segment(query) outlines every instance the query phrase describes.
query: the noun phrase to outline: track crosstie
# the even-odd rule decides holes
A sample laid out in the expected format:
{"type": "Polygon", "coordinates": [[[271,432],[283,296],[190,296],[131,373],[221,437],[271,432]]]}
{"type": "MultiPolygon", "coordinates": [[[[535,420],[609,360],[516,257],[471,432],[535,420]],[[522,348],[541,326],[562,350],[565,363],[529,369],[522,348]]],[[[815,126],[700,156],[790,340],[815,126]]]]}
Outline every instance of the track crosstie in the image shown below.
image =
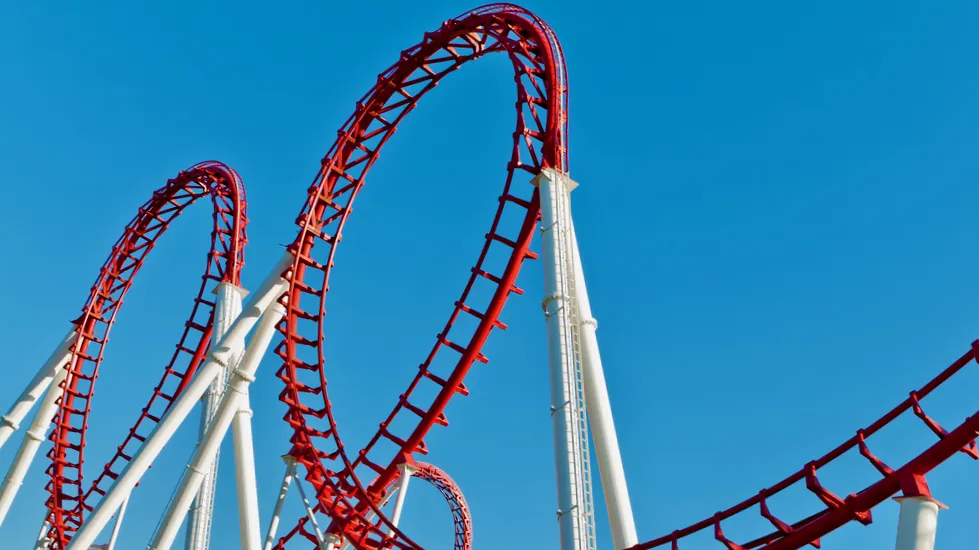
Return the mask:
{"type": "Polygon", "coordinates": [[[62,398],[50,438],[54,444],[49,453],[48,516],[54,548],[63,548],[81,525],[86,512],[91,510],[91,499],[104,494],[107,484],[114,479],[191,378],[209,349],[214,303],[210,298],[212,290],[222,282],[240,285],[240,273],[243,266],[247,219],[244,187],[236,172],[223,164],[211,161],[198,164],[172,178],[140,207],[137,215],[128,225],[101,269],[80,317],[73,321],[79,335],[74,345],[62,398]],[[158,384],[120,446],[89,487],[85,487],[83,473],[85,438],[95,385],[113,323],[135,278],[155,244],[175,219],[189,206],[205,195],[211,199],[213,209],[211,243],[201,284],[182,334],[158,384]]]}
{"type": "MultiPolygon", "coordinates": [[[[455,483],[438,468],[416,460],[429,452],[424,439],[433,427],[450,425],[445,410],[453,397],[469,395],[465,379],[475,363],[489,363],[481,350],[493,329],[506,329],[499,316],[511,294],[523,294],[515,282],[524,262],[537,256],[529,248],[540,218],[540,196],[529,180],[548,168],[568,174],[568,79],[562,49],[551,27],[527,10],[511,4],[491,4],[450,19],[400,55],[356,105],[321,164],[297,219],[298,234],[287,248],[294,261],[285,273],[289,290],[278,299],[287,312],[277,327],[283,338],[273,352],[282,360],[276,374],[285,385],[280,395],[292,433],[290,454],[303,466],[305,480],[315,489],[314,513],[326,520],[328,531],[358,549],[421,548],[380,511],[406,464],[417,469],[414,475],[433,484],[449,502],[455,528],[455,549],[466,550],[472,547],[472,520],[465,500],[455,483]],[[352,451],[344,446],[330,404],[324,360],[324,312],[336,251],[356,198],[380,152],[405,117],[443,78],[466,63],[491,53],[506,55],[514,69],[516,122],[511,153],[495,216],[458,301],[404,392],[363,448],[352,451]],[[506,260],[491,260],[499,250],[506,260]]],[[[178,174],[145,203],[112,250],[75,325],[78,332],[52,433],[47,506],[54,548],[64,548],[92,508],[189,381],[208,353],[214,303],[207,298],[218,283],[240,284],[247,219],[244,189],[235,171],[219,163],[207,161],[178,174]],[[205,273],[188,322],[159,383],[119,449],[89,486],[83,479],[85,437],[94,388],[113,321],[134,278],[159,237],[185,208],[207,194],[213,203],[213,228],[205,273]]],[[[633,546],[630,550],[643,550],[667,546],[680,550],[686,537],[708,529],[727,550],[789,550],[820,543],[820,538],[849,522],[871,523],[871,509],[893,495],[929,496],[925,475],[959,452],[978,460],[979,412],[949,431],[923,412],[922,400],[979,357],[979,340],[952,365],[893,409],[833,450],[747,500],[668,535],[633,546]],[[915,414],[938,439],[902,466],[890,466],[871,452],[870,439],[904,414],[915,414]],[[841,498],[820,483],[818,471],[848,453],[860,453],[878,476],[863,488],[841,498]],[[801,483],[824,505],[820,512],[788,523],[769,507],[770,498],[801,483]],[[741,544],[726,537],[721,523],[746,513],[757,514],[775,530],[741,544]]],[[[306,516],[276,542],[277,549],[318,543],[306,516]]]]}
{"type": "MultiPolygon", "coordinates": [[[[539,217],[539,199],[533,187],[516,176],[521,173],[528,181],[546,167],[567,172],[567,77],[561,49],[553,32],[543,21],[524,9],[508,4],[494,4],[446,21],[420,43],[403,51],[398,61],[378,76],[377,83],[357,104],[356,110],[339,131],[337,140],[322,161],[322,167],[310,187],[308,199],[296,221],[301,230],[289,249],[295,257],[285,304],[288,313],[279,328],[285,338],[275,351],[284,361],[277,375],[287,384],[281,398],[288,408],[286,419],[293,429],[293,454],[306,469],[306,478],[314,487],[318,503],[315,510],[331,519],[330,532],[340,534],[357,548],[418,548],[417,544],[393,527],[377,507],[396,479],[398,466],[428,452],[423,438],[434,425],[448,426],[444,408],[454,396],[469,393],[463,381],[474,362],[488,362],[480,350],[493,328],[506,329],[498,317],[509,295],[523,293],[514,283],[524,261],[537,255],[528,249],[539,217]],[[354,201],[380,151],[405,116],[444,77],[466,63],[490,53],[506,54],[512,62],[516,87],[517,126],[513,134],[513,147],[496,215],[461,296],[417,374],[369,443],[355,455],[349,455],[341,441],[329,401],[323,357],[323,318],[328,282],[337,245],[354,201]],[[449,372],[434,372],[431,367],[437,354],[455,354],[455,365],[449,372]],[[422,383],[437,385],[437,396],[430,403],[412,401],[422,383]],[[506,249],[508,258],[505,265],[487,265],[490,247],[506,249]],[[472,303],[477,284],[491,284],[494,288],[487,301],[472,303]],[[520,223],[517,227],[502,227],[504,212],[515,211],[520,223]],[[479,321],[473,331],[465,331],[457,319],[465,314],[479,321]],[[359,477],[364,473],[375,477],[365,486],[359,477]],[[396,418],[401,431],[393,432],[396,418]]],[[[315,534],[307,529],[305,517],[277,543],[281,549],[296,535],[315,543],[315,534]]]]}

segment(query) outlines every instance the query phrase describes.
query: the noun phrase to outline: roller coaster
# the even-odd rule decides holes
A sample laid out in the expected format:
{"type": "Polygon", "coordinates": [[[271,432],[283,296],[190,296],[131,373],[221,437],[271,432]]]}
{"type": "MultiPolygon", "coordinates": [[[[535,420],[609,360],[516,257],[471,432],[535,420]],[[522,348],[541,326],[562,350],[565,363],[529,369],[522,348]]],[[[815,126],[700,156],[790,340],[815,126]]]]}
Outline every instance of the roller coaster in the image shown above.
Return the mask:
{"type": "Polygon", "coordinates": [[[33,550],[114,549],[130,498],[154,498],[136,487],[166,444],[197,406],[203,407],[197,445],[147,549],[171,549],[184,524],[187,550],[208,549],[216,486],[216,455],[229,430],[232,434],[241,543],[244,550],[297,548],[420,549],[399,526],[410,479],[429,482],[445,497],[453,520],[456,550],[473,548],[473,517],[461,490],[446,472],[418,458],[429,453],[425,438],[433,428],[449,426],[445,410],[451,400],[469,395],[466,378],[474,364],[490,361],[481,351],[492,330],[507,330],[499,315],[511,296],[524,293],[515,283],[526,261],[541,260],[545,284],[542,305],[546,322],[557,491],[557,525],[562,550],[596,549],[592,458],[594,454],[615,550],[687,549],[686,537],[708,531],[727,550],[819,548],[821,537],[851,522],[870,524],[874,508],[895,495],[900,502],[897,550],[932,550],[940,505],[929,492],[926,475],[959,452],[978,460],[979,413],[946,428],[925,413],[924,399],[979,358],[979,341],[973,342],[945,370],[835,448],[746,499],[693,524],[643,542],[637,534],[609,398],[571,212],[570,194],[578,185],[569,175],[567,66],[555,32],[535,14],[512,4],[491,4],[449,19],[404,51],[359,101],[321,162],[296,220],[297,234],[258,288],[246,293],[241,284],[248,225],[246,190],[236,171],[220,162],[203,162],[178,173],[149,197],[112,247],[78,316],[71,321],[65,336],[0,420],[0,447],[23,427],[24,436],[0,489],[0,525],[6,519],[30,466],[47,439],[45,516],[33,550]],[[385,143],[422,98],[446,76],[467,63],[496,52],[510,60],[516,89],[516,121],[510,158],[494,216],[459,297],[430,350],[373,437],[359,450],[345,446],[330,402],[324,360],[324,311],[336,252],[355,200],[385,143]],[[98,470],[84,468],[90,410],[109,335],[125,297],[158,240],[185,209],[200,200],[212,206],[211,243],[201,283],[173,355],[113,455],[98,470]],[[249,390],[261,359],[270,352],[276,357],[289,430],[281,489],[264,533],[259,515],[249,390]],[[872,451],[875,434],[898,419],[912,414],[934,433],[934,441],[903,464],[887,464],[872,451]],[[857,453],[878,473],[874,481],[840,496],[821,484],[819,472],[845,455],[857,453]],[[769,505],[773,496],[802,485],[822,507],[809,517],[787,518],[769,505]],[[766,535],[736,542],[724,534],[724,523],[752,514],[772,525],[766,535]],[[283,501],[294,486],[306,512],[283,526],[283,501]],[[541,235],[541,251],[530,250],[536,233],[541,235]]]}

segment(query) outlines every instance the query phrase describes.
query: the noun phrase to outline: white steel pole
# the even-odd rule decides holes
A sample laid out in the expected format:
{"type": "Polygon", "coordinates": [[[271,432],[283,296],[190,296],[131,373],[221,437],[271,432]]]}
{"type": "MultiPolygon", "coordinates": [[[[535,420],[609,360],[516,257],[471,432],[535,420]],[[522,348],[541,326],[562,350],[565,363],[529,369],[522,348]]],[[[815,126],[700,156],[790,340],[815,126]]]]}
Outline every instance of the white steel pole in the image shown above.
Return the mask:
{"type": "Polygon", "coordinates": [[[284,455],[283,457],[286,467],[279,493],[273,512],[263,550],[271,550],[277,530],[283,506],[291,484],[296,474],[296,461],[294,457],[290,455],[284,455]]]}
{"type": "Polygon", "coordinates": [[[296,476],[296,487],[307,513],[309,519],[314,531],[314,535],[316,536],[320,550],[331,550],[335,545],[336,539],[331,538],[328,542],[324,536],[316,518],[315,513],[311,504],[306,495],[302,485],[302,480],[296,476]]]}
{"type": "Polygon", "coordinates": [[[67,550],[87,550],[125,498],[154,461],[182,422],[186,419],[220,369],[229,364],[234,352],[270,304],[279,298],[289,286],[280,276],[292,264],[293,258],[288,251],[276,265],[262,284],[249,298],[243,312],[222,339],[217,349],[211,351],[207,360],[187,387],[174,403],[110,488],[109,492],[101,499],[68,546],[67,550]]]}
{"type": "Polygon", "coordinates": [[[121,529],[122,523],[124,519],[129,500],[128,496],[123,502],[116,515],[116,518],[108,545],[107,544],[106,550],[114,550],[118,535],[121,529]]]}
{"type": "MultiPolygon", "coordinates": [[[[397,494],[395,503],[391,518],[391,523],[394,527],[398,527],[407,492],[408,485],[411,478],[417,468],[411,466],[406,463],[399,464],[400,476],[398,484],[397,494]]],[[[393,529],[389,529],[389,534],[393,533],[393,529]]]]}
{"type": "MultiPolygon", "coordinates": [[[[204,469],[208,472],[189,512],[185,545],[186,550],[208,550],[211,536],[211,528],[219,462],[220,450],[218,450],[212,463],[204,469]]],[[[212,347],[217,344],[240,313],[242,309],[242,289],[227,282],[221,282],[214,291],[216,296],[213,316],[212,347]]],[[[202,440],[208,425],[216,413],[218,404],[227,384],[229,370],[235,367],[240,356],[238,352],[227,367],[220,370],[202,399],[200,424],[198,441],[202,440]]]]}
{"type": "Polygon", "coordinates": [[[341,537],[334,534],[327,534],[326,537],[326,550],[337,550],[337,549],[342,541],[341,537]]]}
{"type": "Polygon", "coordinates": [[[50,542],[47,536],[51,528],[51,524],[46,519],[40,531],[35,544],[35,550],[46,550],[48,547],[50,542]]]}
{"type": "Polygon", "coordinates": [[[582,482],[578,475],[581,470],[576,430],[577,412],[577,397],[571,390],[574,361],[567,307],[568,276],[563,259],[570,251],[564,249],[563,222],[558,215],[559,205],[565,191],[560,180],[554,180],[543,173],[534,179],[534,184],[539,186],[541,209],[542,256],[544,267],[544,285],[545,299],[543,303],[547,327],[551,384],[551,414],[554,436],[558,502],[558,516],[561,550],[583,550],[587,543],[585,509],[581,490],[582,482]]]}
{"type": "MultiPolygon", "coordinates": [[[[225,394],[221,399],[217,412],[209,424],[204,437],[199,443],[183,477],[179,487],[163,518],[160,528],[155,534],[147,548],[151,550],[169,550],[174,541],[192,502],[208,472],[207,467],[212,461],[220,445],[241,405],[240,399],[249,384],[253,381],[256,370],[276,331],[276,326],[286,313],[284,307],[278,303],[272,303],[262,317],[250,342],[238,366],[231,374],[231,380],[225,394]]],[[[249,481],[254,484],[254,479],[249,481]]]]}
{"type": "Polygon", "coordinates": [[[900,504],[900,511],[896,544],[896,550],[934,550],[937,525],[937,516],[940,508],[947,508],[934,499],[925,496],[895,497],[900,504]]]}
{"type": "MultiPolygon", "coordinates": [[[[12,505],[32,462],[44,440],[58,408],[58,400],[62,397],[64,390],[61,383],[67,378],[68,368],[60,368],[49,381],[48,389],[40,405],[9,469],[0,487],[0,524],[1,526],[12,505]]],[[[71,355],[69,351],[67,362],[71,355]]]]}
{"type": "Polygon", "coordinates": [[[258,504],[257,481],[251,421],[252,413],[250,407],[247,387],[240,398],[239,408],[234,417],[232,425],[239,520],[239,527],[242,550],[259,550],[261,546],[260,521],[258,504]]]}
{"type": "Polygon", "coordinates": [[[582,370],[585,394],[591,429],[615,550],[621,550],[638,544],[638,538],[622,460],[613,419],[612,412],[596,335],[597,321],[593,318],[585,282],[578,244],[574,230],[573,222],[569,219],[573,252],[579,319],[579,333],[581,340],[582,370]]]}
{"type": "Polygon", "coordinates": [[[5,415],[0,416],[0,448],[1,448],[24,419],[34,404],[45,392],[71,357],[71,347],[77,337],[74,326],[42,366],[5,415]]]}

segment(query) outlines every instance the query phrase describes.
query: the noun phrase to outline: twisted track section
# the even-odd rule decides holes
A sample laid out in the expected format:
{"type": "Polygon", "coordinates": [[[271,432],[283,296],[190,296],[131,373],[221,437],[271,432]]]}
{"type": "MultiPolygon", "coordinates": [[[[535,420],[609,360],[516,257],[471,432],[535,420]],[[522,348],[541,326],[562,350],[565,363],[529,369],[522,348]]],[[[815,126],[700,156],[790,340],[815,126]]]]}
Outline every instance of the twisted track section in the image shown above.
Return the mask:
{"type": "Polygon", "coordinates": [[[922,400],[973,361],[979,362],[979,339],[967,352],[935,378],[918,390],[910,392],[909,397],[889,412],[825,455],[807,464],[800,470],[775,485],[761,490],[757,495],[697,523],[660,538],[634,546],[631,550],[643,550],[669,545],[674,550],[679,550],[683,538],[713,527],[714,538],[729,550],[753,549],[778,550],[797,549],[809,544],[819,548],[820,538],[852,521],[868,524],[872,522],[871,509],[900,491],[906,496],[930,496],[924,476],[943,462],[960,452],[979,460],[976,438],[979,433],[979,412],[949,432],[926,414],[921,404],[922,400]],[[921,420],[938,438],[937,442],[897,469],[889,466],[871,452],[867,442],[872,436],[909,411],[921,420]],[[822,486],[817,476],[818,470],[852,451],[859,452],[879,474],[880,479],[858,492],[842,498],[822,486]],[[801,483],[826,506],[823,510],[790,525],[777,517],[768,507],[767,500],[792,486],[801,483]],[[750,511],[758,513],[775,527],[775,531],[746,543],[735,543],[724,535],[720,522],[750,511]]]}
{"type": "Polygon", "coordinates": [[[105,494],[104,484],[113,481],[189,381],[207,353],[211,337],[214,302],[208,298],[219,283],[240,284],[240,272],[243,266],[247,219],[245,190],[237,173],[223,164],[211,161],[198,164],[172,178],[140,207],[137,215],[127,226],[101,269],[80,317],[73,321],[79,335],[74,345],[64,386],[64,394],[54,419],[54,429],[50,437],[54,444],[48,455],[50,459],[47,508],[54,548],[64,548],[83,522],[84,513],[92,510],[91,497],[105,494]],[[157,241],[184,209],[204,196],[210,196],[213,207],[213,231],[202,282],[180,339],[159,383],[122,443],[88,489],[83,489],[83,472],[85,437],[95,384],[113,323],[133,280],[157,241]]]}
{"type": "Polygon", "coordinates": [[[471,512],[462,492],[454,481],[443,471],[434,465],[421,462],[414,464],[418,469],[414,476],[424,480],[436,487],[447,501],[453,517],[455,535],[453,549],[458,550],[472,550],[473,533],[471,512]]]}
{"type": "MultiPolygon", "coordinates": [[[[498,317],[509,295],[523,293],[514,283],[524,261],[537,256],[528,249],[539,217],[539,197],[528,181],[547,166],[567,172],[567,75],[560,47],[551,28],[531,13],[511,4],[493,4],[446,21],[420,43],[403,51],[398,61],[379,75],[376,85],[358,102],[355,112],[342,127],[309,190],[308,199],[296,221],[301,231],[289,248],[295,259],[289,278],[290,288],[283,301],[288,313],[279,328],[285,339],[275,351],[284,361],[277,375],[286,383],[280,399],[289,407],[285,419],[293,429],[293,454],[306,470],[306,479],[314,486],[317,499],[316,511],[331,518],[330,532],[340,534],[356,548],[418,548],[417,544],[391,525],[377,507],[397,477],[398,465],[428,451],[423,438],[434,425],[448,425],[445,408],[454,396],[469,394],[463,381],[475,361],[488,362],[481,349],[493,328],[506,329],[498,317]],[[405,115],[445,76],[470,61],[495,51],[507,55],[513,65],[517,96],[517,123],[507,175],[496,214],[466,285],[445,326],[409,386],[368,444],[351,458],[340,439],[328,397],[323,357],[323,316],[329,276],[334,264],[334,255],[355,198],[380,151],[405,115]],[[488,258],[502,250],[507,260],[495,262],[488,258]],[[521,221],[505,228],[502,220],[512,217],[521,221]],[[422,386],[436,397],[423,400],[422,386]],[[360,477],[373,475],[373,479],[365,488],[360,477]],[[519,186],[514,183],[518,173],[527,178],[519,186]],[[447,358],[448,365],[436,364],[436,357],[447,358]]],[[[277,543],[280,549],[296,537],[316,542],[305,517],[277,543]]]]}

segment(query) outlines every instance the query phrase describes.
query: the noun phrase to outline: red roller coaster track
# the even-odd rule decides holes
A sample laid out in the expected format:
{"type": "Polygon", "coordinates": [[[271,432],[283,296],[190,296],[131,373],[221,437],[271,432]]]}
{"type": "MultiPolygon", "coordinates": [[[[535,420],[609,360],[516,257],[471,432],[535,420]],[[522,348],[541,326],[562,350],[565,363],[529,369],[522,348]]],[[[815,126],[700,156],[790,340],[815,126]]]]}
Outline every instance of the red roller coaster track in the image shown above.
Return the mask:
{"type": "Polygon", "coordinates": [[[467,503],[461,491],[454,481],[442,470],[430,464],[420,462],[415,464],[418,469],[414,476],[424,480],[436,487],[448,503],[452,514],[455,534],[454,545],[454,550],[468,550],[472,548],[473,535],[471,514],[467,503]]]}
{"type": "MultiPolygon", "coordinates": [[[[493,328],[507,328],[497,319],[509,295],[523,292],[514,284],[524,260],[537,256],[528,249],[539,217],[539,197],[530,184],[514,185],[516,173],[524,173],[528,180],[547,167],[567,172],[567,79],[562,51],[552,30],[527,10],[508,4],[494,4],[444,22],[438,30],[426,34],[422,42],[403,51],[398,61],[379,75],[376,85],[358,102],[354,114],[344,124],[310,188],[308,199],[296,222],[301,230],[289,249],[295,257],[286,301],[287,315],[280,327],[284,340],[275,352],[285,361],[277,374],[287,385],[280,397],[289,409],[285,417],[294,430],[294,456],[306,469],[306,479],[314,486],[318,502],[316,510],[331,518],[330,532],[341,534],[357,548],[419,547],[395,528],[393,539],[386,534],[393,527],[377,508],[397,476],[398,465],[428,452],[423,438],[434,425],[449,425],[444,410],[452,397],[469,393],[463,381],[475,361],[488,362],[480,350],[493,328]],[[380,151],[405,116],[445,76],[468,62],[495,51],[509,56],[514,69],[517,121],[507,176],[496,213],[470,277],[445,326],[405,392],[368,444],[351,458],[339,436],[328,396],[323,357],[323,317],[329,278],[337,245],[354,201],[380,151]],[[432,364],[439,352],[453,354],[455,366],[449,372],[436,372],[432,364]],[[430,402],[412,400],[421,384],[436,385],[437,396],[430,402]],[[508,259],[504,265],[488,265],[489,249],[505,249],[508,259]],[[503,227],[504,212],[514,211],[521,222],[515,227],[503,227]],[[469,330],[456,320],[463,315],[477,319],[476,328],[469,330]],[[481,303],[476,287],[486,285],[490,297],[481,303]],[[376,476],[366,487],[360,482],[360,472],[376,476]]],[[[304,519],[277,543],[280,549],[297,534],[315,543],[304,519]]]]}
{"type": "MultiPolygon", "coordinates": [[[[83,514],[92,510],[91,499],[103,496],[108,488],[104,485],[115,479],[186,386],[207,355],[211,342],[215,302],[208,298],[221,282],[240,286],[240,274],[243,266],[247,224],[245,190],[237,172],[221,163],[211,161],[198,164],[180,173],[152,195],[129,223],[101,269],[80,317],[72,322],[77,328],[86,327],[74,344],[64,387],[65,393],[54,419],[54,430],[50,437],[54,444],[48,455],[50,459],[47,508],[53,547],[64,548],[85,519],[83,514]],[[187,207],[206,195],[210,197],[213,207],[211,241],[202,282],[176,349],[149,399],[116,451],[87,488],[83,489],[83,455],[94,387],[116,316],[136,276],[156,242],[187,207]]],[[[471,549],[472,522],[468,506],[461,492],[449,476],[433,465],[420,463],[415,475],[436,487],[450,504],[456,534],[456,549],[471,549]]]]}
{"type": "Polygon", "coordinates": [[[631,550],[641,550],[668,545],[674,550],[679,549],[681,539],[708,528],[714,528],[714,538],[730,550],[762,548],[768,550],[787,550],[800,548],[808,544],[819,547],[820,538],[850,522],[872,523],[871,509],[900,491],[905,496],[931,496],[924,475],[959,452],[979,460],[976,438],[979,433],[979,413],[970,417],[952,431],[948,431],[924,412],[920,401],[973,361],[979,362],[979,341],[974,341],[970,350],[922,388],[911,392],[909,397],[889,412],[828,453],[804,466],[801,470],[750,498],[695,524],[654,540],[637,545],[631,550]],[[872,453],[867,441],[875,434],[910,410],[937,436],[938,441],[898,468],[892,468],[872,453]],[[859,452],[879,474],[880,479],[861,490],[842,499],[822,486],[817,476],[819,470],[853,450],[859,452]],[[790,524],[776,517],[767,504],[766,500],[800,482],[826,506],[822,511],[790,524]],[[721,527],[721,521],[751,511],[758,513],[775,527],[775,531],[749,542],[738,544],[726,538],[721,527]]]}
{"type": "MultiPolygon", "coordinates": [[[[415,461],[415,456],[429,452],[423,439],[435,425],[448,426],[445,408],[455,395],[469,395],[464,380],[475,362],[488,363],[481,350],[493,328],[506,329],[498,318],[509,296],[523,292],[514,284],[524,261],[537,256],[528,249],[540,215],[538,193],[530,184],[517,185],[518,175],[531,179],[546,167],[568,172],[567,139],[568,82],[562,51],[553,31],[532,13],[511,4],[492,4],[449,20],[402,53],[396,63],[380,74],[374,87],[361,99],[322,162],[297,221],[300,231],[288,249],[295,259],[288,273],[289,291],[279,300],[288,312],[278,328],[284,338],[274,351],[283,361],[276,374],[286,385],[279,397],[287,407],[285,418],[293,431],[291,453],[304,468],[317,497],[314,512],[330,518],[329,530],[359,549],[420,548],[381,513],[380,508],[407,462],[419,469],[415,475],[435,485],[449,502],[455,525],[456,549],[471,548],[472,523],[465,500],[451,479],[435,467],[415,461]],[[465,286],[429,355],[367,445],[352,454],[343,446],[330,403],[323,357],[325,300],[337,246],[355,199],[381,150],[403,119],[442,78],[472,60],[494,51],[508,56],[514,69],[517,114],[511,155],[496,214],[465,286]],[[422,384],[436,393],[430,403],[420,399],[422,384]],[[490,262],[491,250],[505,250],[506,261],[490,262]],[[440,369],[434,359],[447,356],[451,367],[440,369]],[[506,228],[503,219],[521,220],[506,228]],[[476,323],[457,322],[466,315],[476,323]]],[[[105,494],[100,482],[114,478],[200,365],[208,350],[213,303],[204,298],[220,282],[238,284],[246,227],[244,191],[235,172],[218,163],[202,163],[178,175],[147,202],[114,247],[76,324],[80,336],[74,347],[52,439],[48,509],[56,548],[63,548],[81,524],[92,493],[105,494]],[[214,205],[214,228],[205,276],[181,340],[157,387],[118,451],[89,488],[83,490],[82,468],[86,426],[94,385],[115,314],[153,244],[185,207],[208,193],[214,205]],[[175,379],[173,390],[163,389],[175,379]]],[[[925,474],[959,452],[978,459],[979,412],[949,432],[923,412],[921,401],[979,356],[979,340],[962,357],[888,413],[833,450],[752,497],[688,527],[631,548],[641,550],[668,545],[678,550],[687,536],[709,529],[728,550],[752,549],[785,550],[820,544],[820,538],[850,522],[871,523],[871,509],[899,491],[908,496],[929,496],[925,474]],[[868,440],[910,410],[935,434],[938,441],[899,467],[891,467],[871,452],[868,440]],[[818,472],[851,451],[862,455],[879,476],[862,489],[841,498],[820,483],[818,472]],[[824,505],[821,511],[789,524],[768,508],[771,497],[801,483],[824,505]],[[748,542],[736,543],[724,536],[722,521],[753,512],[774,526],[774,531],[748,542]]],[[[275,546],[280,549],[295,539],[317,543],[305,516],[275,546]]]]}
{"type": "MultiPolygon", "coordinates": [[[[342,532],[357,548],[415,547],[410,540],[387,541],[382,532],[383,516],[372,524],[366,518],[395,480],[398,465],[428,451],[423,438],[434,425],[448,425],[444,410],[452,396],[469,393],[463,382],[474,361],[487,362],[480,350],[492,328],[505,328],[497,319],[510,292],[520,292],[514,284],[523,260],[534,255],[527,249],[539,214],[537,193],[521,199],[513,182],[517,168],[535,174],[547,166],[567,171],[567,79],[561,47],[550,28],[530,12],[509,4],[493,4],[445,22],[437,31],[426,33],[424,41],[402,52],[400,60],[378,76],[378,84],[358,102],[356,111],[339,132],[339,138],[322,162],[323,166],[310,189],[309,199],[297,221],[301,230],[290,250],[297,256],[288,296],[288,315],[282,331],[286,339],[277,352],[285,360],[279,374],[288,385],[281,398],[290,408],[287,419],[296,431],[293,441],[308,472],[307,479],[317,487],[318,509],[333,518],[332,532],[342,532]],[[505,52],[513,63],[517,88],[517,121],[513,152],[497,214],[463,294],[415,378],[368,444],[351,461],[339,437],[328,399],[322,358],[324,302],[335,250],[351,206],[379,152],[400,121],[441,78],[471,60],[493,51],[505,52]],[[483,265],[490,247],[498,244],[510,249],[509,261],[498,276],[483,265]],[[471,289],[481,277],[495,283],[496,291],[485,306],[467,303],[471,289]],[[522,208],[522,224],[509,239],[499,225],[504,207],[522,208]],[[437,353],[447,349],[459,355],[455,366],[449,373],[434,373],[430,368],[437,353]],[[435,383],[440,389],[431,404],[410,402],[413,391],[422,383],[435,383]],[[480,322],[472,333],[452,330],[459,315],[473,315],[480,322]],[[359,481],[355,470],[365,467],[376,476],[365,489],[359,481]],[[391,427],[399,414],[413,419],[396,434],[391,427]],[[313,248],[318,239],[326,243],[321,262],[313,258],[313,248]],[[376,450],[382,440],[394,446],[386,453],[376,450]],[[306,303],[319,304],[318,314],[300,306],[306,303]],[[319,275],[309,283],[310,271],[319,275]],[[310,403],[318,395],[323,402],[310,403]]],[[[919,401],[975,357],[975,348],[877,422],[790,477],[731,508],[670,535],[633,547],[640,550],[670,543],[676,549],[682,537],[713,526],[716,538],[730,550],[745,548],[790,549],[818,543],[820,537],[853,520],[870,523],[870,509],[902,490],[908,496],[928,493],[923,475],[960,450],[975,458],[979,414],[949,433],[923,413],[919,401]],[[939,437],[940,441],[900,468],[893,470],[871,453],[865,440],[910,409],[939,437]],[[820,485],[816,471],[856,447],[883,477],[858,493],[842,499],[820,485]],[[800,481],[826,505],[823,511],[790,525],[777,518],[768,508],[767,499],[800,481]],[[754,507],[777,529],[768,535],[740,545],[724,537],[720,522],[754,507]]],[[[314,540],[303,528],[305,519],[279,543],[280,549],[296,532],[314,540]]]]}
{"type": "Polygon", "coordinates": [[[74,321],[79,337],[74,345],[63,397],[54,419],[53,446],[49,453],[48,518],[55,544],[62,548],[82,524],[84,512],[92,510],[86,501],[93,493],[104,494],[102,484],[117,477],[118,473],[189,381],[207,353],[210,345],[214,302],[208,299],[215,286],[223,282],[239,285],[244,259],[247,220],[245,190],[236,172],[221,163],[204,161],[182,172],[153,194],[126,228],[101,269],[80,317],[74,321]],[[159,383],[120,446],[88,489],[83,489],[83,469],[86,434],[94,389],[112,326],[134,279],[157,241],[183,210],[204,196],[210,196],[213,207],[213,229],[202,282],[180,339],[159,383]]]}

